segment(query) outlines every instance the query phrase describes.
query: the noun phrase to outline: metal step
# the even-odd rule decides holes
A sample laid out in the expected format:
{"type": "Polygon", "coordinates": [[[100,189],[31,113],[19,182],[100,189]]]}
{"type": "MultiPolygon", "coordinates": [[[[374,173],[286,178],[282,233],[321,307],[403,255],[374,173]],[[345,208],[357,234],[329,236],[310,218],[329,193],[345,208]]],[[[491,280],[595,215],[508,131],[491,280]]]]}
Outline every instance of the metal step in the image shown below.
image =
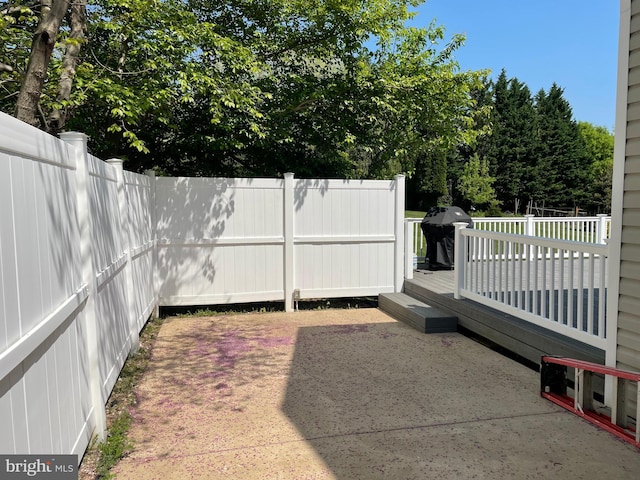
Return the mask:
{"type": "Polygon", "coordinates": [[[434,333],[455,332],[457,329],[457,317],[430,306],[422,302],[403,293],[384,293],[379,295],[378,301],[379,308],[391,316],[423,333],[434,333]]]}

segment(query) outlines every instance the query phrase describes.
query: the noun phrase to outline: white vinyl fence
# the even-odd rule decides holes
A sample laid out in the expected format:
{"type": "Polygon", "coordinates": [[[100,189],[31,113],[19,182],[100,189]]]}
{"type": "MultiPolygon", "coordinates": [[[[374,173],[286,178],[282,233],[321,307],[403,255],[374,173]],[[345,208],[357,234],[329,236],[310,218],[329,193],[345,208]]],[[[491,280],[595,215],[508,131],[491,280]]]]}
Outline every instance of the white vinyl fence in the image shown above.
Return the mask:
{"type": "Polygon", "coordinates": [[[300,299],[376,295],[383,292],[401,291],[404,276],[403,250],[404,176],[398,176],[394,181],[296,180],[289,174],[283,179],[163,178],[156,180],[157,224],[160,288],[160,305],[200,305],[280,300],[291,310],[294,301],[300,299]]]}
{"type": "Polygon", "coordinates": [[[291,173],[280,179],[157,178],[124,171],[121,160],[102,161],[87,153],[87,137],[80,133],[66,133],[59,140],[0,112],[0,451],[6,453],[73,453],[82,456],[93,434],[105,435],[105,404],[128,354],[137,349],[140,331],[156,306],[211,304],[279,300],[291,311],[296,299],[371,295],[402,290],[404,249],[404,176],[389,181],[296,180],[291,173]]]}
{"type": "Polygon", "coordinates": [[[87,154],[85,135],[70,133],[60,140],[0,113],[0,432],[0,451],[7,453],[73,453],[82,456],[94,432],[103,435],[105,420],[104,406],[127,355],[137,345],[139,332],[157,301],[153,280],[152,191],[150,177],[124,172],[120,161],[110,165],[87,154]]]}

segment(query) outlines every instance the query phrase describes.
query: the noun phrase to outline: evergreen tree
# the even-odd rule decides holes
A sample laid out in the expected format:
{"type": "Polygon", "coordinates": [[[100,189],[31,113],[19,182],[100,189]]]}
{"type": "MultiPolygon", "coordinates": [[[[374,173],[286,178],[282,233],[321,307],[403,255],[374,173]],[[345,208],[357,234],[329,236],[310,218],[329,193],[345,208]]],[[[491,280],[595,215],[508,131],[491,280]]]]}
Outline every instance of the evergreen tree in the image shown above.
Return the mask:
{"type": "Polygon", "coordinates": [[[490,173],[496,180],[494,186],[498,200],[507,208],[517,211],[522,199],[529,195],[531,187],[531,165],[535,163],[536,135],[536,115],[530,91],[526,85],[515,78],[507,79],[506,73],[503,69],[492,89],[494,106],[492,114],[492,134],[480,143],[478,152],[486,157],[490,168],[490,173]]]}
{"type": "Polygon", "coordinates": [[[572,119],[572,110],[569,103],[563,96],[563,89],[554,83],[547,94],[542,89],[536,96],[537,128],[538,138],[537,159],[531,191],[531,199],[538,202],[557,207],[577,207],[586,200],[588,193],[585,189],[589,162],[586,156],[585,146],[580,134],[577,123],[572,119]]]}

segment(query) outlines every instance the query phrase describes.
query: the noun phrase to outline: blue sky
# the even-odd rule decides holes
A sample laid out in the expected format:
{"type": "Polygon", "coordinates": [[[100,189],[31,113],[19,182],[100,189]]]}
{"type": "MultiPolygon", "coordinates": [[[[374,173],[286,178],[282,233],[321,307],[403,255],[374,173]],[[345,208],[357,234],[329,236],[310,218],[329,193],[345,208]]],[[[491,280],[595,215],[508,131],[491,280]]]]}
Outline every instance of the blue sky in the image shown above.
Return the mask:
{"type": "Polygon", "coordinates": [[[446,28],[448,38],[455,33],[464,33],[467,38],[465,45],[454,54],[463,70],[491,69],[494,79],[504,67],[509,78],[515,77],[527,84],[533,94],[543,88],[547,91],[554,82],[564,89],[564,96],[572,106],[575,120],[585,121],[614,130],[619,18],[619,0],[428,0],[417,9],[418,13],[412,24],[426,27],[433,19],[446,28]]]}

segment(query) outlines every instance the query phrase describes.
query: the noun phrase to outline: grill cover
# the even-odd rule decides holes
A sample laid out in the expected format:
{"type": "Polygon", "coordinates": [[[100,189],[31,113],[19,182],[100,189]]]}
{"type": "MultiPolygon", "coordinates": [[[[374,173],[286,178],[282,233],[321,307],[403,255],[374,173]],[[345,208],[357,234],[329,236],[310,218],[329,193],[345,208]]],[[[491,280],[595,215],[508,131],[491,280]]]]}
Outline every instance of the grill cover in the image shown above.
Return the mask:
{"type": "Polygon", "coordinates": [[[421,223],[421,230],[425,236],[427,248],[426,256],[427,262],[427,268],[431,270],[444,269],[452,269],[454,265],[454,258],[455,228],[453,223],[458,222],[466,222],[468,227],[472,227],[472,218],[459,207],[453,206],[449,207],[432,207],[426,214],[421,223]]]}

